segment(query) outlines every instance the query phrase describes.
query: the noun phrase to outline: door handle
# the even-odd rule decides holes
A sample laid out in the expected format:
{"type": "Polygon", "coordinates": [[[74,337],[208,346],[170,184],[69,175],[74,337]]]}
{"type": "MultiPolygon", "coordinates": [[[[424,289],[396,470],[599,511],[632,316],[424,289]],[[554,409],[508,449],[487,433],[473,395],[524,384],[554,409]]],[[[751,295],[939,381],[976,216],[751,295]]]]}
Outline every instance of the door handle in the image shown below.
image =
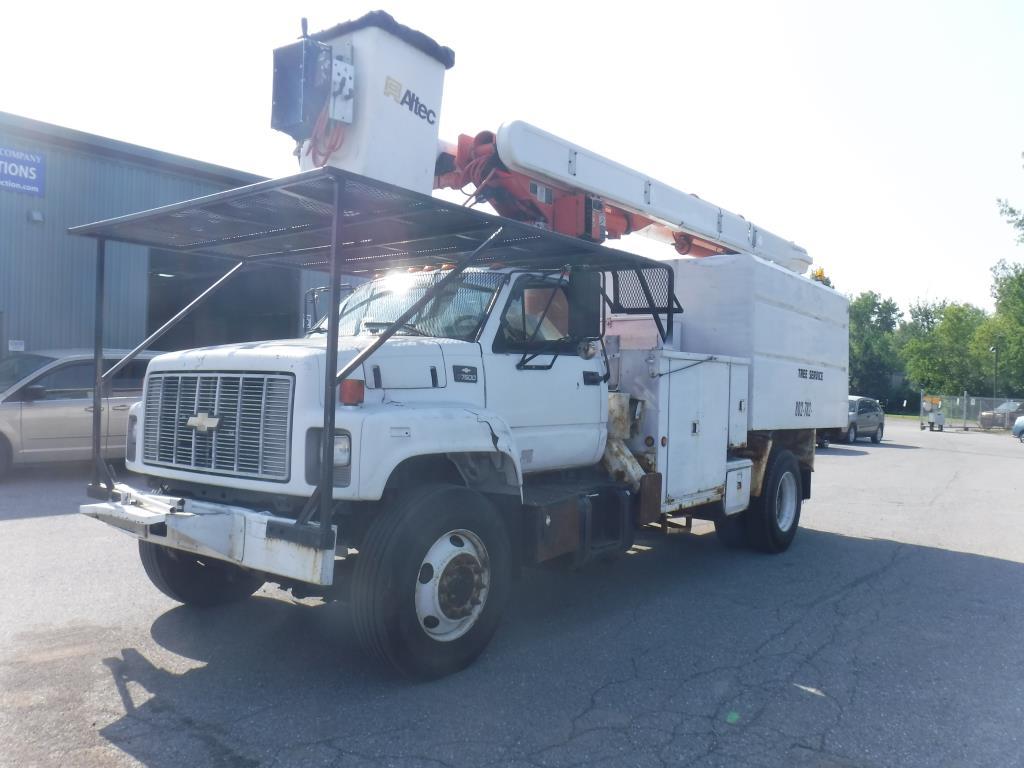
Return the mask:
{"type": "Polygon", "coordinates": [[[131,405],[124,404],[120,405],[116,405],[112,407],[112,411],[122,411],[129,410],[130,406],[131,405]]]}

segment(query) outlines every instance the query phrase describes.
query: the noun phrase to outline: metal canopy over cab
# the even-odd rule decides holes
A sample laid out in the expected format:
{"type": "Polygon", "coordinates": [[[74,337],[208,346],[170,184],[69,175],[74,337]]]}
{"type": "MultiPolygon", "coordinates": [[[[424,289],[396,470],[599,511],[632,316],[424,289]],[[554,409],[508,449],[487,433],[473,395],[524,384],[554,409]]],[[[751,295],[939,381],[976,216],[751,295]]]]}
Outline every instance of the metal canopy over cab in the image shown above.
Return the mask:
{"type": "Polygon", "coordinates": [[[179,322],[237,272],[268,266],[323,270],[330,274],[322,443],[319,485],[296,522],[275,521],[267,524],[266,537],[327,551],[335,549],[335,532],[332,526],[332,456],[337,384],[357,368],[450,281],[472,266],[505,266],[537,271],[580,270],[608,274],[605,300],[611,313],[651,314],[663,339],[671,340],[673,314],[678,312],[671,265],[484,213],[341,170],[328,167],[138,213],[71,228],[69,233],[97,239],[95,324],[96,374],[93,434],[94,475],[88,495],[103,501],[121,501],[123,492],[100,453],[100,396],[105,381],[179,322]],[[233,263],[225,274],[104,374],[102,363],[105,243],[110,240],[233,263]],[[386,269],[447,266],[449,272],[342,369],[338,370],[338,315],[342,273],[369,276],[386,269]]]}

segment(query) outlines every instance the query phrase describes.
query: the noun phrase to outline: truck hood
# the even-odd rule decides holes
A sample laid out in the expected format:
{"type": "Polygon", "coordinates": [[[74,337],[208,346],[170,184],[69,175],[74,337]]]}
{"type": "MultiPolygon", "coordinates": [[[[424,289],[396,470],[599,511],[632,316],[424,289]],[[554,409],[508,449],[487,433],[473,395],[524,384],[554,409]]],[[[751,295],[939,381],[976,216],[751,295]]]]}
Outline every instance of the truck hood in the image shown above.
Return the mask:
{"type": "MultiPolygon", "coordinates": [[[[207,347],[164,354],[157,357],[150,363],[149,371],[268,371],[298,373],[303,368],[310,374],[315,369],[322,376],[327,340],[321,335],[307,338],[253,342],[207,347]]],[[[459,351],[464,355],[468,349],[477,349],[477,344],[456,339],[397,336],[391,338],[367,360],[363,367],[352,374],[352,378],[363,378],[370,387],[398,389],[443,387],[447,385],[443,349],[452,353],[459,351]]],[[[342,337],[339,341],[338,365],[339,369],[375,340],[373,336],[342,337]]]]}

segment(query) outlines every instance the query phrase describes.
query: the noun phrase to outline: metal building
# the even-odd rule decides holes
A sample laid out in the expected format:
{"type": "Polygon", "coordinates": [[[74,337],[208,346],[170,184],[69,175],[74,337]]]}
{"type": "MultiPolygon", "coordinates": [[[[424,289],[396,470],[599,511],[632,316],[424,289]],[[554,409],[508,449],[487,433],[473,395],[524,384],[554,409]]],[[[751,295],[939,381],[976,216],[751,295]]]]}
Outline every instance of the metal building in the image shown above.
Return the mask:
{"type": "MultiPolygon", "coordinates": [[[[262,177],[0,112],[0,356],[9,350],[34,350],[92,346],[95,247],[93,241],[66,235],[67,227],[159,206],[262,180],[262,177]]],[[[111,243],[107,253],[106,341],[112,347],[132,347],[221,274],[217,270],[165,252],[111,243]]],[[[237,341],[295,336],[301,328],[302,295],[310,279],[289,270],[267,270],[236,276],[218,292],[217,296],[154,346],[158,349],[174,349],[237,341]]]]}

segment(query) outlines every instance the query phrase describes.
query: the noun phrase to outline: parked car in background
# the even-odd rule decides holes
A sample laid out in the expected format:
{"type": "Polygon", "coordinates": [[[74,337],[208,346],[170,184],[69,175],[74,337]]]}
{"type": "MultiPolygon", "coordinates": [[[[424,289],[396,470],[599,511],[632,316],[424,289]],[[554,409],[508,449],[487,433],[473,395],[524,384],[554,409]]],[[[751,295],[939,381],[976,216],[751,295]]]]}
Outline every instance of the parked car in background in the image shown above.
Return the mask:
{"type": "MultiPolygon", "coordinates": [[[[92,351],[83,349],[12,353],[0,360],[0,479],[14,466],[41,463],[90,459],[93,411],[94,363],[92,351]]],[[[149,360],[158,353],[147,353],[139,356],[114,376],[103,398],[104,455],[110,458],[124,458],[129,408],[141,399],[144,377],[149,360]]],[[[108,368],[124,355],[109,349],[104,357],[108,368]]]]}
{"type": "Polygon", "coordinates": [[[1017,418],[1012,428],[1012,432],[1013,436],[1018,438],[1024,444],[1024,415],[1017,418]]]}
{"type": "Polygon", "coordinates": [[[881,442],[884,431],[884,413],[879,402],[873,398],[850,395],[848,399],[848,422],[844,429],[819,430],[816,434],[816,442],[818,447],[828,447],[830,442],[844,442],[850,444],[863,437],[869,437],[874,444],[881,442]]]}
{"type": "Polygon", "coordinates": [[[979,416],[979,423],[982,429],[1010,429],[1018,418],[1024,415],[1024,402],[1007,400],[991,410],[981,412],[979,416]]]}
{"type": "Polygon", "coordinates": [[[884,413],[879,402],[871,398],[859,396],[848,396],[848,415],[849,421],[846,436],[846,443],[852,443],[861,437],[869,436],[873,443],[879,443],[883,437],[884,427],[884,413]]]}

